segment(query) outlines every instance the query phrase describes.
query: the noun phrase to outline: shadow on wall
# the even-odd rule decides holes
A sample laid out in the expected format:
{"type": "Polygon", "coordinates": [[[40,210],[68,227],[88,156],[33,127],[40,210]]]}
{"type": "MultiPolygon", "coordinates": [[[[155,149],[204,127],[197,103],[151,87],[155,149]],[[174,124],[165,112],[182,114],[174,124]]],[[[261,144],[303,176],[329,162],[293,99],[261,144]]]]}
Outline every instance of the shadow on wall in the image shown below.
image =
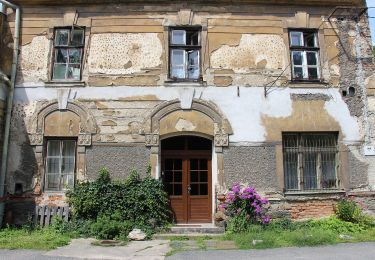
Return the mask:
{"type": "Polygon", "coordinates": [[[40,194],[40,184],[37,183],[36,179],[38,171],[38,166],[34,151],[27,134],[26,125],[26,120],[27,114],[26,103],[15,103],[13,109],[10,129],[10,133],[8,165],[8,171],[6,181],[6,200],[4,224],[17,225],[22,225],[32,218],[31,217],[35,210],[35,196],[40,194]]]}

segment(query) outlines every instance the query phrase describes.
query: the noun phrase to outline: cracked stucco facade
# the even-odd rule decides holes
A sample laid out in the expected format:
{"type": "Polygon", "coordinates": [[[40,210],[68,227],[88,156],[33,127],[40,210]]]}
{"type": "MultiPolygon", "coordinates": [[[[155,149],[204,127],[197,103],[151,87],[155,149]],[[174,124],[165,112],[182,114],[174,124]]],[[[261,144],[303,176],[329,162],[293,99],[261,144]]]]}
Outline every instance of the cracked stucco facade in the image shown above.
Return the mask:
{"type": "MultiPolygon", "coordinates": [[[[69,111],[74,114],[70,120],[77,130],[65,135],[78,140],[77,179],[93,179],[100,167],[107,166],[116,178],[124,178],[132,168],[138,168],[142,175],[150,163],[154,177],[160,176],[160,139],[176,135],[201,135],[213,140],[212,171],[214,197],[238,181],[251,184],[272,200],[290,203],[284,192],[283,175],[282,132],[337,132],[339,140],[339,166],[340,193],[327,198],[334,201],[344,192],[370,191],[375,185],[375,157],[363,155],[363,145],[375,145],[373,133],[375,102],[370,89],[375,89],[372,60],[365,45],[369,39],[368,22],[364,17],[359,23],[326,19],[333,6],[295,5],[267,6],[268,14],[263,14],[264,4],[254,4],[214,6],[200,3],[157,5],[134,5],[130,3],[104,6],[98,5],[62,6],[58,11],[51,13],[51,7],[39,6],[41,12],[36,20],[36,8],[26,6],[23,16],[20,58],[12,125],[9,167],[6,190],[13,195],[16,183],[22,184],[27,198],[38,204],[62,203],[43,189],[45,139],[49,136],[62,136],[69,120],[69,111]],[[201,82],[173,82],[168,77],[169,64],[168,27],[201,25],[201,82]],[[54,28],[73,24],[85,28],[85,42],[82,66],[82,79],[78,82],[52,82],[51,75],[54,28]],[[288,28],[318,29],[321,82],[309,84],[291,82],[290,58],[288,28]],[[54,114],[59,119],[53,127],[49,127],[47,115],[54,114]],[[356,89],[355,96],[344,96],[343,91],[352,86],[356,89]],[[347,51],[356,59],[350,61],[347,51]]],[[[300,200],[312,200],[308,195],[300,194],[300,200]]],[[[276,206],[291,211],[293,206],[276,206]]]]}

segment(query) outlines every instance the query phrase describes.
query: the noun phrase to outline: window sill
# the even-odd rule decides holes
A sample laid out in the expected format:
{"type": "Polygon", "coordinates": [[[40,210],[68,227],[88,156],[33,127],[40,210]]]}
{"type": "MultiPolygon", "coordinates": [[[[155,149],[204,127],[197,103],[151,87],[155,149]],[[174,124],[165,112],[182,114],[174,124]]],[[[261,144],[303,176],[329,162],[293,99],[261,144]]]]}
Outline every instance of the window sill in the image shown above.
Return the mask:
{"type": "Polygon", "coordinates": [[[48,81],[50,82],[45,82],[45,87],[54,87],[52,88],[59,87],[85,87],[86,85],[86,83],[82,81],[48,81]]]}
{"type": "Polygon", "coordinates": [[[294,80],[290,80],[289,82],[288,80],[288,84],[291,88],[308,87],[308,88],[315,87],[321,87],[328,88],[326,87],[330,84],[328,82],[320,80],[321,81],[302,81],[304,80],[298,81],[294,80]]]}
{"type": "Polygon", "coordinates": [[[203,81],[181,81],[171,80],[167,80],[164,82],[165,86],[175,86],[182,87],[180,86],[187,87],[205,87],[207,86],[207,82],[203,81]]]}
{"type": "Polygon", "coordinates": [[[331,189],[333,190],[323,190],[305,191],[290,191],[284,192],[284,195],[287,196],[298,196],[315,195],[324,195],[341,194],[345,194],[346,192],[345,190],[339,189],[335,189],[337,190],[331,189]]]}

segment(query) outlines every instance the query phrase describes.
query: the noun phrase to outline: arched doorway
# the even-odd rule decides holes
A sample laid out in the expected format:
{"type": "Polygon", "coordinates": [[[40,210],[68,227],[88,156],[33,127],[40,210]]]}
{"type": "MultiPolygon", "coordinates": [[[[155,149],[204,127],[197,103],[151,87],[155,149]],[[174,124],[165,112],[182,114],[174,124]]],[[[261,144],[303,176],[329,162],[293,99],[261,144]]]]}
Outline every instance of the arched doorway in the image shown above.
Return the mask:
{"type": "Polygon", "coordinates": [[[177,136],[161,140],[161,176],[170,199],[171,207],[176,223],[210,223],[212,219],[212,140],[196,136],[177,136]]]}

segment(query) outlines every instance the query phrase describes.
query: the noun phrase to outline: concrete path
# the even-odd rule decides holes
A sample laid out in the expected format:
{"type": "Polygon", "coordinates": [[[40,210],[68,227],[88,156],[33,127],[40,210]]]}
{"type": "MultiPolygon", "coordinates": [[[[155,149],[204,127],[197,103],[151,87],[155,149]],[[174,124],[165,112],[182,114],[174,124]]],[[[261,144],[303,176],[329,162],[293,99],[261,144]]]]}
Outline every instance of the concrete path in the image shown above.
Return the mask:
{"type": "Polygon", "coordinates": [[[22,250],[0,250],[0,260],[19,260],[23,259],[32,260],[53,260],[65,260],[72,259],[76,260],[83,259],[96,259],[115,260],[119,259],[126,260],[161,260],[165,259],[165,255],[170,249],[168,240],[135,241],[129,243],[125,246],[113,246],[109,247],[97,246],[92,245],[91,242],[96,241],[93,239],[75,239],[67,246],[50,251],[22,250]]]}
{"type": "Polygon", "coordinates": [[[291,248],[283,248],[260,250],[219,250],[197,251],[190,251],[182,252],[166,258],[168,260],[188,260],[192,259],[197,260],[205,260],[209,259],[220,260],[227,260],[231,259],[240,260],[256,259],[273,260],[289,260],[293,259],[302,260],[369,260],[375,259],[375,243],[371,242],[372,243],[353,243],[341,244],[330,246],[313,247],[291,248]]]}

